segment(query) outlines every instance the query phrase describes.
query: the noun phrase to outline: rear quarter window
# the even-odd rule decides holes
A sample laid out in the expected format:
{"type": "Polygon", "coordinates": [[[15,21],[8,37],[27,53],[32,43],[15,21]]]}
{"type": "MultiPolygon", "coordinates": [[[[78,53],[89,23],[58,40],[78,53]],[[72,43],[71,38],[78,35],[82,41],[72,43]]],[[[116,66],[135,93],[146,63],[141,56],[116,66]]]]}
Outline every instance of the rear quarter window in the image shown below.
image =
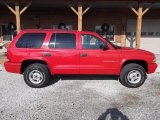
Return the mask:
{"type": "Polygon", "coordinates": [[[46,34],[47,33],[26,33],[22,35],[17,42],[16,45],[17,48],[41,48],[42,45],[44,41],[46,34]]]}

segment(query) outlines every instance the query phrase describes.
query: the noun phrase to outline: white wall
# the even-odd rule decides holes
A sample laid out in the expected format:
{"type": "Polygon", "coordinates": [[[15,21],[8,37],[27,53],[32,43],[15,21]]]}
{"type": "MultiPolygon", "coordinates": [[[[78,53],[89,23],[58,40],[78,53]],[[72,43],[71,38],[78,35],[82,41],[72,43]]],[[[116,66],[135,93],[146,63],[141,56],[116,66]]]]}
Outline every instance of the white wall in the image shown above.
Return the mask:
{"type": "MultiPolygon", "coordinates": [[[[143,34],[145,31],[146,35],[144,35],[141,37],[140,48],[143,49],[148,50],[156,54],[160,54],[160,19],[145,19],[144,21],[143,19],[142,30],[143,34]],[[153,33],[153,35],[149,35],[148,33],[153,33]]],[[[132,32],[133,34],[136,30],[136,20],[130,19],[132,20],[128,20],[127,25],[127,32],[132,32]]],[[[126,41],[126,46],[130,47],[131,45],[132,47],[131,42],[128,41],[130,40],[126,40],[127,42],[126,41]]],[[[134,40],[133,47],[135,47],[135,42],[134,40]]],[[[130,38],[134,38],[135,41],[135,37],[127,37],[130,38]]]]}

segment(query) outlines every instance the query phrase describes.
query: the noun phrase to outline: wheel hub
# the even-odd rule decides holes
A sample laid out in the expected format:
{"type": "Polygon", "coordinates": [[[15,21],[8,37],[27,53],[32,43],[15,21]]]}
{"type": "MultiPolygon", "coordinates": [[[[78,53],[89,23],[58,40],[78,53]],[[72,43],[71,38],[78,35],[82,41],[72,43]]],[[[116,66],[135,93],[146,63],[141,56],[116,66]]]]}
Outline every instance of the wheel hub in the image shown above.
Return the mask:
{"type": "Polygon", "coordinates": [[[133,84],[138,84],[136,83],[140,82],[141,78],[142,77],[140,72],[136,70],[133,70],[129,72],[127,78],[129,82],[133,84]]]}
{"type": "Polygon", "coordinates": [[[29,79],[32,83],[37,84],[41,83],[43,79],[43,74],[38,70],[34,70],[30,72],[29,75],[29,79]]]}

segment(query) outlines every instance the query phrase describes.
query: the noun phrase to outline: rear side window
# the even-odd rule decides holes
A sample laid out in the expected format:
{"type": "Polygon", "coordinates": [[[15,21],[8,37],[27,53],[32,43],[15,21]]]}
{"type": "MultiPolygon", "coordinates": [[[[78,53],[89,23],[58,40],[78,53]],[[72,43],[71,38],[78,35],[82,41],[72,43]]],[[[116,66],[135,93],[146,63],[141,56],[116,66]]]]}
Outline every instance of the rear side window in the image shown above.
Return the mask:
{"type": "Polygon", "coordinates": [[[51,38],[50,42],[49,43],[49,48],[54,48],[69,49],[75,49],[76,47],[76,35],[75,34],[67,33],[56,33],[52,35],[51,38]]]}
{"type": "Polygon", "coordinates": [[[42,45],[44,41],[46,34],[44,33],[26,33],[22,35],[17,42],[16,45],[17,48],[40,48],[42,45]]]}

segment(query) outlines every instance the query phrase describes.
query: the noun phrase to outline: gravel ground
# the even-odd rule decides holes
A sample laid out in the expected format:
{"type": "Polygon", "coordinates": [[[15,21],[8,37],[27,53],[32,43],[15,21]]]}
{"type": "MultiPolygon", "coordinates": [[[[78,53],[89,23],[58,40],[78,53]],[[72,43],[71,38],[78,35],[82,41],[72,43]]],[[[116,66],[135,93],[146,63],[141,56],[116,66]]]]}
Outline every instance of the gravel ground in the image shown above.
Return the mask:
{"type": "Polygon", "coordinates": [[[158,65],[158,69],[157,67],[156,72],[159,72],[160,74],[160,54],[159,54],[157,55],[156,56],[156,60],[158,65]]]}
{"type": "Polygon", "coordinates": [[[28,87],[24,82],[22,76],[17,74],[7,73],[0,64],[0,120],[159,120],[160,116],[160,74],[159,67],[155,74],[149,75],[144,85],[139,88],[134,89],[130,89],[123,86],[113,77],[103,76],[68,76],[54,77],[49,86],[44,88],[36,89],[28,87]]]}

